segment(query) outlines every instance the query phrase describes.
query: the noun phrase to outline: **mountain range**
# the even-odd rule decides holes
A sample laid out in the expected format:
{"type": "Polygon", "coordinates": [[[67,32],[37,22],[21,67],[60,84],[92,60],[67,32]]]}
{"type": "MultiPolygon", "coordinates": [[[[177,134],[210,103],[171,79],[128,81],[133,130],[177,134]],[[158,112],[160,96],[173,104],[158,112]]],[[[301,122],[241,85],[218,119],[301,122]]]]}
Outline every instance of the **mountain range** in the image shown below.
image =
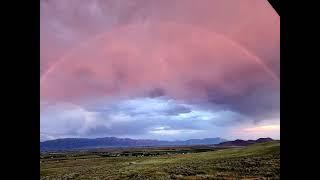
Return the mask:
{"type": "Polygon", "coordinates": [[[215,145],[215,147],[222,147],[239,146],[246,146],[258,143],[260,143],[274,141],[272,138],[260,138],[256,140],[246,140],[248,141],[239,139],[232,141],[228,141],[222,142],[218,144],[215,145]]]}
{"type": "Polygon", "coordinates": [[[56,151],[63,150],[86,149],[96,148],[117,147],[138,147],[159,146],[167,146],[202,145],[212,145],[221,143],[227,141],[227,140],[218,137],[216,138],[192,139],[187,140],[183,141],[165,141],[161,140],[139,139],[122,138],[110,137],[106,137],[102,138],[97,138],[93,139],[83,138],[68,138],[52,140],[45,141],[40,143],[40,151],[56,151]]]}

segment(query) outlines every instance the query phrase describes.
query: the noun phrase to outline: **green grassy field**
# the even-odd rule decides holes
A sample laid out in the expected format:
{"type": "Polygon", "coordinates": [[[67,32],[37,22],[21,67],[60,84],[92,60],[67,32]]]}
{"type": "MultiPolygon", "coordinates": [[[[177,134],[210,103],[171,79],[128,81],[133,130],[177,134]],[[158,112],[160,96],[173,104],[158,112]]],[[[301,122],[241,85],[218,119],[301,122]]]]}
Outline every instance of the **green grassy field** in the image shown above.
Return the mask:
{"type": "Polygon", "coordinates": [[[225,149],[213,151],[185,154],[179,154],[165,155],[150,157],[104,157],[90,154],[79,157],[70,157],[61,159],[41,159],[41,179],[131,179],[280,179],[280,141],[273,141],[275,142],[262,143],[240,148],[225,149]]]}

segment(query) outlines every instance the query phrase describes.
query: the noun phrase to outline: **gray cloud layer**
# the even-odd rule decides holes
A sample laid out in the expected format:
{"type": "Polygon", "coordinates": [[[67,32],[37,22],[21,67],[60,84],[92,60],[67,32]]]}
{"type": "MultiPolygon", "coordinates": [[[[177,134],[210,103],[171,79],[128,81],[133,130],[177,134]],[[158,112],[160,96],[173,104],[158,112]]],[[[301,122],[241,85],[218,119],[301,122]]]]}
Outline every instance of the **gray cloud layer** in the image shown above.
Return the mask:
{"type": "MultiPolygon", "coordinates": [[[[225,126],[229,126],[236,123],[239,118],[246,118],[235,112],[219,109],[216,110],[212,109],[209,111],[197,106],[187,104],[163,97],[158,98],[139,98],[128,100],[116,101],[112,103],[86,105],[83,107],[70,104],[62,104],[48,105],[45,110],[41,112],[41,132],[45,134],[49,134],[56,138],[69,136],[84,137],[115,136],[130,136],[151,137],[155,134],[162,136],[173,135],[180,136],[179,131],[187,133],[203,132],[209,134],[217,134],[212,130],[225,126]]],[[[42,134],[42,139],[49,138],[42,134]]]]}

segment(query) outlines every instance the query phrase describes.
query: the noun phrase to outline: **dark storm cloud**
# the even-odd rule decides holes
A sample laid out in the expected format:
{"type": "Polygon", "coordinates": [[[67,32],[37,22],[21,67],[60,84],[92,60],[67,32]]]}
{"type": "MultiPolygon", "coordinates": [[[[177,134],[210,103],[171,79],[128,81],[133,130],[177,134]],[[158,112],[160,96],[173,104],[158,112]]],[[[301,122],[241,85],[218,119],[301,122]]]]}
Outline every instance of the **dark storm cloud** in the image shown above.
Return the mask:
{"type": "Polygon", "coordinates": [[[207,88],[208,98],[208,102],[216,104],[224,105],[224,107],[231,110],[247,116],[251,118],[255,121],[259,121],[265,119],[273,118],[279,116],[280,102],[280,93],[278,87],[263,86],[262,84],[249,87],[243,92],[241,94],[233,95],[229,95],[219,92],[221,93],[215,91],[215,88],[207,88]]]}
{"type": "Polygon", "coordinates": [[[163,96],[165,95],[165,90],[160,88],[154,88],[156,89],[152,89],[149,93],[149,95],[151,98],[163,96]]]}

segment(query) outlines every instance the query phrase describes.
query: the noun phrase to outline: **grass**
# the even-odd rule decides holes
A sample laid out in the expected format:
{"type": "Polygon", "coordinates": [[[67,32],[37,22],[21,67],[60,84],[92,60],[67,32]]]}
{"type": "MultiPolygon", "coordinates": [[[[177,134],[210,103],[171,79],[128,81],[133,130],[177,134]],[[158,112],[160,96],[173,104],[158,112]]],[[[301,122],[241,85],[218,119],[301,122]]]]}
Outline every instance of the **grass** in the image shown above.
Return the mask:
{"type": "Polygon", "coordinates": [[[213,151],[185,154],[180,154],[166,155],[147,157],[104,157],[93,155],[82,156],[81,158],[72,157],[68,158],[41,159],[41,179],[131,179],[280,179],[280,141],[273,141],[275,142],[262,143],[249,146],[243,148],[229,149],[225,149],[213,151]]]}

